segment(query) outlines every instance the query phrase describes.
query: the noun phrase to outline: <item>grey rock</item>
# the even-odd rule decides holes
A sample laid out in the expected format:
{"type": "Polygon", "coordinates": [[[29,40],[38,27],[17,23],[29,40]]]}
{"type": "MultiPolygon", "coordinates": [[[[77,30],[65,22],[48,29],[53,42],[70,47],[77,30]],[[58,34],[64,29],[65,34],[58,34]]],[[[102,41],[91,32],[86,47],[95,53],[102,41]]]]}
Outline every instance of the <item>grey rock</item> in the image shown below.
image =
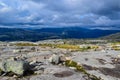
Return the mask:
{"type": "Polygon", "coordinates": [[[59,64],[60,62],[60,56],[54,54],[49,58],[49,62],[56,64],[59,64]]]}
{"type": "Polygon", "coordinates": [[[34,74],[42,74],[43,72],[43,70],[37,70],[39,71],[34,71],[34,74]]]}
{"type": "Polygon", "coordinates": [[[4,61],[0,62],[0,69],[5,72],[7,73],[8,72],[12,72],[18,75],[23,75],[25,71],[27,71],[29,68],[29,63],[24,61],[20,61],[10,60],[2,60],[4,61]]]}

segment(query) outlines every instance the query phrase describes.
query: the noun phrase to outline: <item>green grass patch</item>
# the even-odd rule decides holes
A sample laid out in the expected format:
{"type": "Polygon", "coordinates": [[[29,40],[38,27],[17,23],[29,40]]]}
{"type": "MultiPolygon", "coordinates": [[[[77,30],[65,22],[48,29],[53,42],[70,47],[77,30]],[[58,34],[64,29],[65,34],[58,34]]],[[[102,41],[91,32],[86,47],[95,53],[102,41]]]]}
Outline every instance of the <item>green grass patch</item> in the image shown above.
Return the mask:
{"type": "Polygon", "coordinates": [[[82,47],[82,48],[78,45],[64,44],[39,44],[39,46],[48,47],[56,48],[69,49],[72,51],[86,51],[92,49],[97,49],[99,47],[97,46],[90,46],[82,47]]]}

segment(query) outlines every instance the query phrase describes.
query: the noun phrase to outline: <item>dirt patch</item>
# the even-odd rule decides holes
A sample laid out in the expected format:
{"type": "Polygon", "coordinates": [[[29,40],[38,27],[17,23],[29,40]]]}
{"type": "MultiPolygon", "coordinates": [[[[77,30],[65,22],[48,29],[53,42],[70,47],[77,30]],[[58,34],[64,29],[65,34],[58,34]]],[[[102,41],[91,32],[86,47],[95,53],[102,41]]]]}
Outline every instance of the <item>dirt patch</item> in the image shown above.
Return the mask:
{"type": "Polygon", "coordinates": [[[55,77],[59,77],[60,78],[72,76],[74,73],[70,71],[64,71],[57,73],[53,74],[55,77]]]}

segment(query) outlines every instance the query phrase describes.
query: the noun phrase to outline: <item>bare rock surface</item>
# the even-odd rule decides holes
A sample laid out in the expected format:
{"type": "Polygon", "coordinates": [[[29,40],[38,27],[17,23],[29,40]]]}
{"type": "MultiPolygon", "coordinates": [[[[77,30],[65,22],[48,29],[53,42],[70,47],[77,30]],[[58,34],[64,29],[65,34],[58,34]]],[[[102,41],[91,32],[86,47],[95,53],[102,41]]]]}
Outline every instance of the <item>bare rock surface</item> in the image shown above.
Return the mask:
{"type": "Polygon", "coordinates": [[[108,51],[107,53],[98,51],[99,52],[81,52],[83,53],[79,52],[75,52],[73,53],[74,57],[73,55],[72,60],[76,61],[77,62],[78,62],[83,65],[88,72],[102,78],[102,79],[107,80],[120,80],[119,78],[120,70],[119,71],[118,67],[120,68],[120,66],[117,66],[116,68],[116,65],[120,65],[118,56],[120,53],[120,51],[108,51]]]}
{"type": "Polygon", "coordinates": [[[65,67],[56,66],[50,65],[52,66],[47,67],[42,75],[39,75],[31,77],[30,80],[86,80],[84,77],[85,75],[81,73],[75,72],[75,71],[65,67]]]}
{"type": "MultiPolygon", "coordinates": [[[[1,46],[0,49],[0,71],[1,73],[0,80],[91,80],[93,79],[89,79],[87,75],[82,72],[77,71],[75,67],[68,67],[64,65],[65,60],[70,60],[74,61],[78,64],[84,67],[84,68],[89,74],[97,76],[102,78],[102,80],[120,80],[120,57],[117,55],[120,55],[120,51],[109,50],[107,51],[93,51],[85,52],[75,51],[73,52],[67,49],[55,48],[51,47],[35,46],[22,46],[10,45],[8,46],[1,46]],[[24,71],[25,71],[29,68],[25,68],[26,63],[23,62],[28,62],[30,67],[29,70],[32,72],[25,72],[25,76],[20,77],[15,74],[18,74],[22,75],[24,71]],[[10,60],[6,60],[11,58],[11,57],[16,59],[15,61],[10,60]],[[13,72],[12,76],[8,76],[9,72],[13,72]],[[3,74],[2,72],[3,70],[3,74]],[[20,74],[19,72],[20,70],[20,74]],[[7,75],[6,73],[7,71],[7,75]],[[4,60],[6,61],[3,61],[4,60]],[[55,64],[52,64],[53,63],[55,64]]],[[[11,44],[6,42],[5,44],[11,44]]],[[[37,44],[40,42],[36,43],[37,44]]],[[[74,65],[73,63],[72,65],[74,65]]]]}

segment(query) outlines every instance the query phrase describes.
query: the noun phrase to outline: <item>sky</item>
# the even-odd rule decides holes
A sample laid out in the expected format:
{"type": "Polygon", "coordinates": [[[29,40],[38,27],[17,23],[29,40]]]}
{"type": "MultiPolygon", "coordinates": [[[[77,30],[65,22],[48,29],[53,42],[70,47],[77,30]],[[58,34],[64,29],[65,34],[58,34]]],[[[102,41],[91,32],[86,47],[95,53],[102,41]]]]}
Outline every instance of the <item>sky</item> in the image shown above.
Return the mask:
{"type": "Polygon", "coordinates": [[[120,0],[0,0],[0,27],[11,27],[22,28],[26,27],[30,28],[31,27],[35,28],[48,27],[68,27],[75,26],[89,28],[109,29],[120,29],[120,0]]]}

